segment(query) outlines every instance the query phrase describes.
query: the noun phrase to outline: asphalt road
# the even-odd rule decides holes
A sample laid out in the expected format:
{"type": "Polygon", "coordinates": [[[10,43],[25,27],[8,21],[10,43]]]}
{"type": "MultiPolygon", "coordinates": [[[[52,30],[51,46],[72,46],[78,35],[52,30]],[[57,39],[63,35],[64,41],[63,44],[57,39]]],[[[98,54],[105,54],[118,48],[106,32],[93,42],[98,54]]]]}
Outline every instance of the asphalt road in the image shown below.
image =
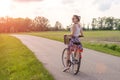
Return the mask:
{"type": "Polygon", "coordinates": [[[79,71],[78,75],[74,75],[71,73],[66,73],[62,72],[63,70],[63,66],[61,62],[61,55],[63,50],[66,46],[62,43],[60,42],[47,39],[39,37],[32,36],[28,35],[11,35],[14,36],[21,40],[23,44],[25,44],[29,49],[33,51],[35,55],[43,64],[49,72],[53,75],[56,80],[120,80],[120,57],[113,56],[111,55],[103,54],[103,53],[88,49],[84,49],[84,52],[81,54],[83,55],[81,68],[80,69],[80,73],[79,71]]]}

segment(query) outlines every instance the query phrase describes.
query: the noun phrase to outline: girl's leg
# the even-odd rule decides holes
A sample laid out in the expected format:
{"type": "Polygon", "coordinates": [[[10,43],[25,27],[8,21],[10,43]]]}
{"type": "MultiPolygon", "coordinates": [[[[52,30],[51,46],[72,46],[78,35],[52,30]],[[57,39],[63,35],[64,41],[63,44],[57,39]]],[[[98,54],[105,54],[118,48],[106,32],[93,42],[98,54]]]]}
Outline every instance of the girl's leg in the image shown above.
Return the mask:
{"type": "Polygon", "coordinates": [[[79,57],[83,57],[81,55],[81,53],[83,49],[82,50],[82,45],[78,48],[77,53],[77,57],[75,58],[79,59],[79,57]]]}
{"type": "Polygon", "coordinates": [[[76,59],[78,60],[80,56],[80,50],[78,48],[76,54],[76,59]]]}

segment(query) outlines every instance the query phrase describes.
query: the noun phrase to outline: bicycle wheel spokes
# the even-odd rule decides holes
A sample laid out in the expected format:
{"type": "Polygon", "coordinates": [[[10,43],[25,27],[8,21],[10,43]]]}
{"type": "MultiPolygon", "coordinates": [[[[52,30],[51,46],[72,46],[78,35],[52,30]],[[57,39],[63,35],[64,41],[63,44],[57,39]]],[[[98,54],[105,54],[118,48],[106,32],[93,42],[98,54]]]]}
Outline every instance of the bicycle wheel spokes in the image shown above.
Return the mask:
{"type": "Polygon", "coordinates": [[[66,48],[63,50],[62,57],[62,63],[64,67],[68,66],[66,65],[67,61],[67,56],[68,48],[66,48]]]}
{"type": "Polygon", "coordinates": [[[75,74],[77,72],[78,66],[79,65],[75,64],[73,66],[73,73],[75,74]]]}
{"type": "Polygon", "coordinates": [[[81,60],[82,59],[78,56],[81,54],[77,54],[76,53],[72,54],[76,56],[73,56],[72,64],[73,62],[72,69],[73,73],[76,75],[79,71],[81,60]]]}

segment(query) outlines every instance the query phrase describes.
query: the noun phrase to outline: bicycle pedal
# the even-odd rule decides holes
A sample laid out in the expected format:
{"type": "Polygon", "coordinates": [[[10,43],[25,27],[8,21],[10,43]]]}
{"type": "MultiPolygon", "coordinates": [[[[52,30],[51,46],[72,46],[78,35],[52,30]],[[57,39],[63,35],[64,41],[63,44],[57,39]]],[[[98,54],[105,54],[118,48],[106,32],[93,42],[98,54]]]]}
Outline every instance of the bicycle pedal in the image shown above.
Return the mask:
{"type": "Polygon", "coordinates": [[[71,68],[66,68],[66,69],[62,71],[65,72],[69,70],[71,68]]]}

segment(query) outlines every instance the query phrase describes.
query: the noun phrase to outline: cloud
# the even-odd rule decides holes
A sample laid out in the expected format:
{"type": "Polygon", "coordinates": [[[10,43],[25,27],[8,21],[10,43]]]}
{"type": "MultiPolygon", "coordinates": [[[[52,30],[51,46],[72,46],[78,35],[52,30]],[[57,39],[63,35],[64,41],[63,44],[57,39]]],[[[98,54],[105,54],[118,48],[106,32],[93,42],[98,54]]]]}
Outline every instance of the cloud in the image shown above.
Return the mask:
{"type": "Polygon", "coordinates": [[[112,5],[116,5],[120,3],[120,0],[95,0],[93,3],[93,5],[96,5],[97,3],[99,10],[104,11],[109,10],[110,9],[112,5]]]}
{"type": "Polygon", "coordinates": [[[70,4],[75,2],[75,0],[62,0],[62,3],[65,4],[70,4]]]}
{"type": "Polygon", "coordinates": [[[15,0],[13,1],[20,2],[35,2],[44,1],[42,0],[15,0]]]}

